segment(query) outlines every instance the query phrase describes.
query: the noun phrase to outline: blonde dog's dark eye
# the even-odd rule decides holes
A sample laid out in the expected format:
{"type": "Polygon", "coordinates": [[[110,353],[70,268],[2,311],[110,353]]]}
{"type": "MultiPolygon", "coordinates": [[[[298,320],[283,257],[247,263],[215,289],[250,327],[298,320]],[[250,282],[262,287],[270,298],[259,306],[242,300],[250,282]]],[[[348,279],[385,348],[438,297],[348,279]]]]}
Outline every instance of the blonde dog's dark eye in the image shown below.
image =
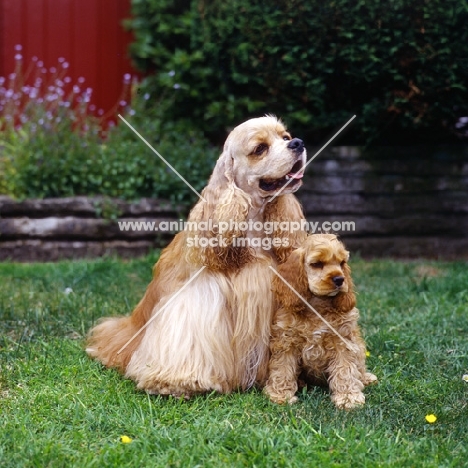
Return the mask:
{"type": "Polygon", "coordinates": [[[266,149],[267,151],[268,146],[265,144],[260,144],[254,149],[253,153],[257,155],[261,155],[266,149]]]}
{"type": "Polygon", "coordinates": [[[346,262],[344,259],[340,264],[341,268],[342,267],[346,264],[346,262]]]}
{"type": "Polygon", "coordinates": [[[316,263],[311,263],[310,266],[314,268],[323,268],[324,265],[323,262],[314,262],[316,263]]]}
{"type": "Polygon", "coordinates": [[[291,139],[291,137],[287,136],[286,134],[284,137],[283,135],[283,140],[288,141],[292,140],[291,139]]]}

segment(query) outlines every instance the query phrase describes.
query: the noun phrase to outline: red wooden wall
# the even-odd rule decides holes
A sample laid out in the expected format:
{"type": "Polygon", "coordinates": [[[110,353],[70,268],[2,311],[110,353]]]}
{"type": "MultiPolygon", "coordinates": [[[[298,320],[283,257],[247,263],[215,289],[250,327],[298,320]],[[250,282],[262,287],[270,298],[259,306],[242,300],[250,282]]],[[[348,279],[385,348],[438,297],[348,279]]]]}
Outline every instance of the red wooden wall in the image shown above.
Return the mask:
{"type": "Polygon", "coordinates": [[[21,44],[24,67],[28,66],[34,56],[43,61],[46,68],[57,67],[59,57],[63,57],[69,64],[68,74],[74,83],[80,76],[85,78],[84,87],[91,87],[93,91],[92,103],[107,112],[118,100],[123,88],[123,77],[125,73],[137,74],[131,65],[128,53],[128,44],[132,41],[131,34],[125,31],[122,25],[122,20],[130,16],[130,0],[0,0],[0,76],[6,77],[15,70],[15,45],[21,44]]]}

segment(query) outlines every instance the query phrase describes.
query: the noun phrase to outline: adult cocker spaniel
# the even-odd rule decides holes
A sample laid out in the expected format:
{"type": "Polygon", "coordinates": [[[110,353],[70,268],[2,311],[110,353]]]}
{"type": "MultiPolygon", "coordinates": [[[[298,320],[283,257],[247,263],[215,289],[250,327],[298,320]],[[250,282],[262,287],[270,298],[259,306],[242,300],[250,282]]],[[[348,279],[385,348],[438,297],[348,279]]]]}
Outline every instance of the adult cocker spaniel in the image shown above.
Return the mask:
{"type": "Polygon", "coordinates": [[[349,254],[335,235],[329,234],[310,235],[302,246],[291,254],[287,261],[278,267],[278,275],[273,280],[273,287],[278,304],[273,320],[268,381],[264,390],[272,401],[278,403],[293,403],[297,401],[298,379],[300,375],[307,381],[318,383],[327,381],[331,392],[331,398],[337,407],[347,409],[364,404],[366,398],[362,392],[364,386],[377,381],[376,376],[366,371],[365,360],[365,344],[361,337],[357,322],[359,316],[348,262],[349,254]],[[304,300],[313,307],[308,307],[304,300]]]}
{"type": "Polygon", "coordinates": [[[269,356],[269,339],[274,300],[271,288],[272,272],[269,267],[284,262],[293,249],[298,247],[305,237],[305,231],[285,229],[285,223],[298,223],[305,218],[299,203],[292,193],[300,187],[306,156],[303,141],[290,136],[282,122],[272,115],[249,120],[236,127],[229,135],[207,186],[189,216],[189,227],[177,234],[154,267],[153,278],[144,296],[130,316],[105,318],[90,331],[87,353],[107,366],[116,368],[148,393],[189,397],[194,394],[215,391],[224,393],[265,383],[269,356]],[[259,222],[273,226],[273,230],[259,230],[259,222]]]}

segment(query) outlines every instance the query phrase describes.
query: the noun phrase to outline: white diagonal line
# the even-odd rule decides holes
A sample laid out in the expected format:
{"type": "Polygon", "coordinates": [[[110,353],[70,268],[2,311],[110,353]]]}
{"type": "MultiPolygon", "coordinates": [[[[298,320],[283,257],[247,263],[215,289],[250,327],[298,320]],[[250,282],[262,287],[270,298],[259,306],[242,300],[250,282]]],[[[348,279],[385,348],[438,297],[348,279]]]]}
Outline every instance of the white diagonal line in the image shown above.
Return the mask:
{"type": "Polygon", "coordinates": [[[175,294],[170,299],[161,309],[156,312],[146,324],[137,331],[117,353],[118,356],[134,339],[137,336],[171,303],[202,271],[207,267],[203,266],[200,270],[199,269],[191,279],[184,284],[184,286],[175,294]]]}
{"type": "MultiPolygon", "coordinates": [[[[355,115],[350,119],[326,142],[309,160],[299,172],[304,172],[306,167],[332,142],[334,138],[346,128],[351,122],[353,120],[357,117],[355,115]]],[[[295,179],[291,178],[269,201],[273,201],[276,197],[280,195],[283,190],[295,179]]]]}
{"type": "Polygon", "coordinates": [[[118,113],[118,117],[138,136],[157,156],[188,186],[194,193],[196,193],[199,198],[206,202],[205,198],[177,171],[157,150],[152,147],[152,146],[128,121],[119,114],[118,113]]]}
{"type": "Polygon", "coordinates": [[[317,310],[302,297],[272,266],[269,266],[270,269],[289,287],[304,304],[316,314],[319,319],[323,322],[341,339],[349,350],[356,353],[355,346],[346,339],[326,320],[321,316],[317,310]]]}

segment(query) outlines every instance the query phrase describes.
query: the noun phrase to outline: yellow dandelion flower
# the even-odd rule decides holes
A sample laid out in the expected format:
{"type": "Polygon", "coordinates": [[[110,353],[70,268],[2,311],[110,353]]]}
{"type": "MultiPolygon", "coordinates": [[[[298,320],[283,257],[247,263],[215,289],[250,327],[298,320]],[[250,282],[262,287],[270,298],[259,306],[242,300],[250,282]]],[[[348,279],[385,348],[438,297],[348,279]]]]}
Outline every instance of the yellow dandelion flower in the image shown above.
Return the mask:
{"type": "Polygon", "coordinates": [[[367,349],[365,353],[366,357],[370,357],[371,354],[367,349]]]}
{"type": "Polygon", "coordinates": [[[462,378],[462,380],[465,380],[463,381],[468,382],[468,374],[464,374],[462,378]]]}
{"type": "Polygon", "coordinates": [[[426,421],[431,424],[435,423],[437,419],[437,417],[433,414],[429,414],[425,416],[426,421]]]}
{"type": "Polygon", "coordinates": [[[128,444],[132,442],[133,440],[133,439],[125,435],[124,435],[120,437],[120,441],[125,444],[128,444]]]}

